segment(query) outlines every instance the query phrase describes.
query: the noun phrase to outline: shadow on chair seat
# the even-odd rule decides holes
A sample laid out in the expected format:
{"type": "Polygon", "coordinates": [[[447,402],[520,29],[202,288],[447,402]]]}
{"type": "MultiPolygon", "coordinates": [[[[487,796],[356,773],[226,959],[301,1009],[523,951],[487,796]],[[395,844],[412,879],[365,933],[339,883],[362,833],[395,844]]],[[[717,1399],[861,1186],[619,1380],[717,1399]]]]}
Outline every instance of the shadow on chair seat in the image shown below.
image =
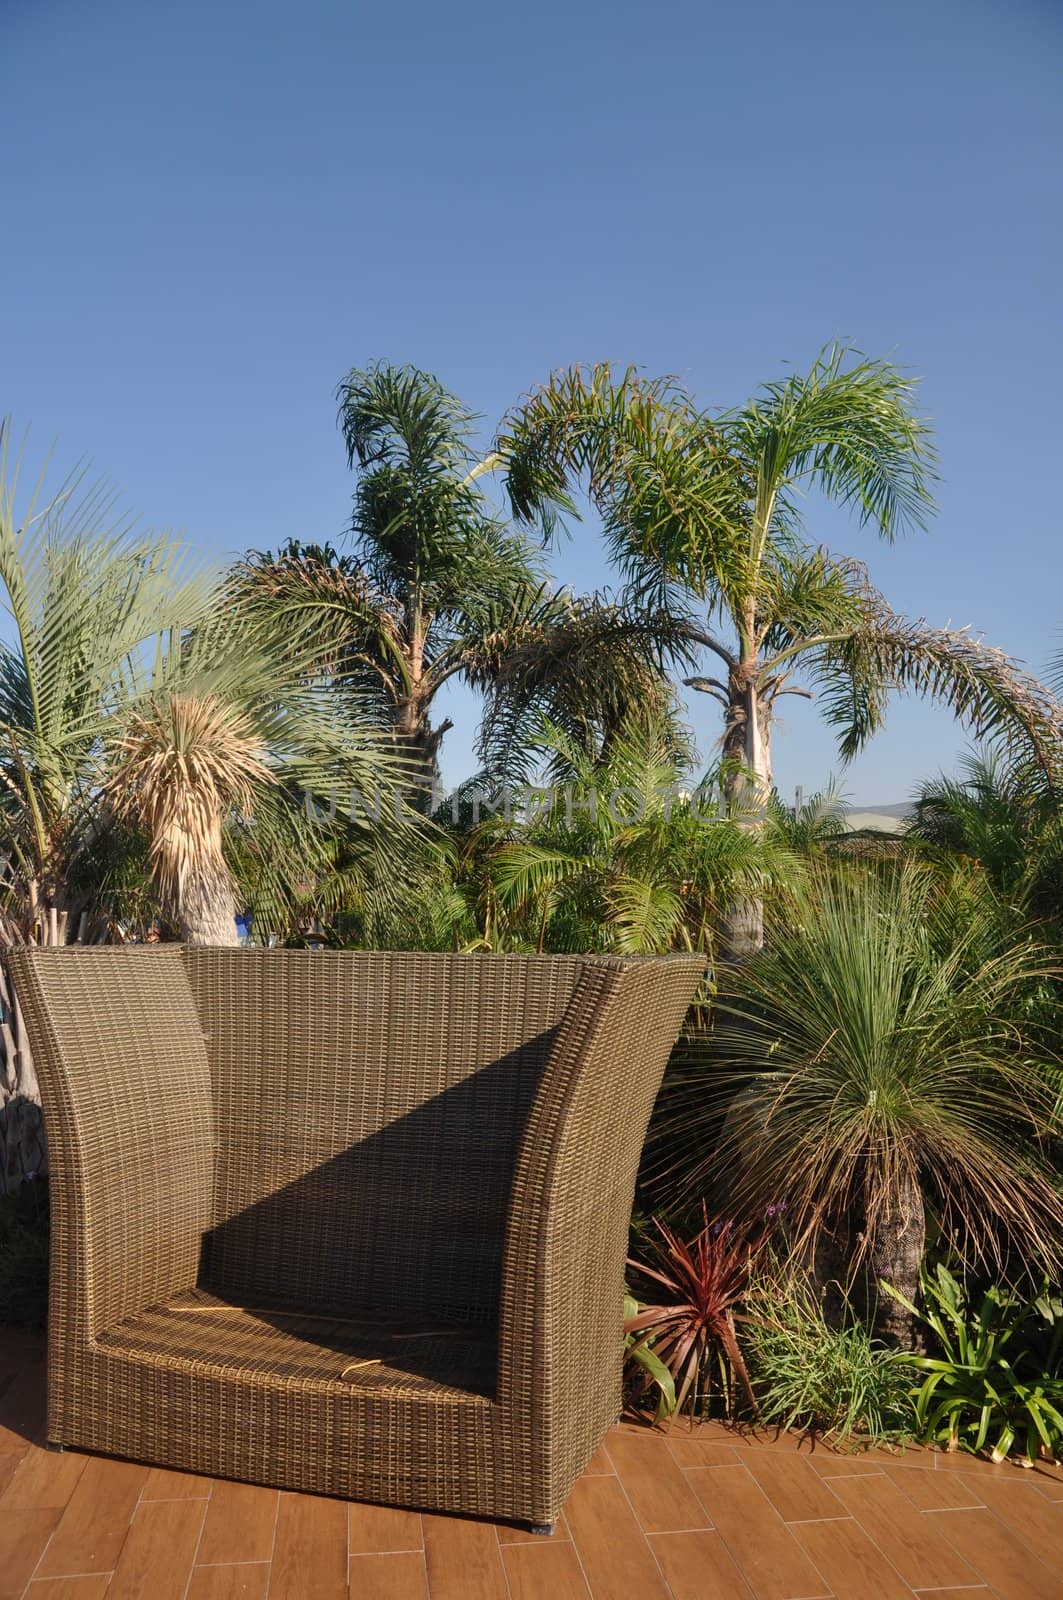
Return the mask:
{"type": "Polygon", "coordinates": [[[456,1397],[493,1400],[497,1365],[497,1335],[494,1327],[485,1323],[410,1327],[386,1318],[313,1315],[297,1308],[242,1306],[197,1289],[176,1296],[164,1305],[152,1307],[97,1337],[99,1346],[111,1352],[169,1366],[187,1365],[200,1373],[247,1377],[363,1391],[402,1392],[422,1398],[444,1399],[448,1390],[456,1397]]]}

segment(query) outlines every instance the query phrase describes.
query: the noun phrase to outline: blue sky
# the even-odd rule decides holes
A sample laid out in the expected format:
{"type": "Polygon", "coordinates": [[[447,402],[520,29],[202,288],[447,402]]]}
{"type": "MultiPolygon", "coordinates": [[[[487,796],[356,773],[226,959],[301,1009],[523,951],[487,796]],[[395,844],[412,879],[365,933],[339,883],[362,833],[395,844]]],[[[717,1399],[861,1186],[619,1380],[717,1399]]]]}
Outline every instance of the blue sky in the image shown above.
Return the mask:
{"type": "MultiPolygon", "coordinates": [[[[923,375],[922,401],[937,428],[943,478],[933,530],[889,549],[811,505],[810,534],[866,559],[895,606],[938,623],[968,624],[1039,669],[1063,642],[1063,571],[1058,514],[1063,226],[1063,4],[1058,0],[763,0],[754,8],[681,0],[668,4],[368,5],[349,0],[188,0],[172,7],[129,0],[0,0],[0,100],[5,206],[0,406],[66,463],[85,453],[147,518],[218,554],[342,532],[351,486],[335,424],[334,385],[348,367],[381,357],[434,370],[492,425],[516,397],[562,363],[603,358],[679,375],[707,405],[728,405],[838,337],[923,375]]],[[[902,800],[920,774],[950,766],[966,740],[945,711],[897,703],[888,728],[841,780],[856,804],[902,800]]],[[[818,787],[838,763],[813,710],[792,699],[775,748],[779,787],[818,787]]],[[[558,576],[587,589],[609,578],[591,525],[556,555],[558,576]]],[[[476,707],[459,692],[445,708],[459,723],[443,749],[450,779],[470,772],[476,707]]],[[[718,732],[715,704],[701,700],[692,716],[705,752],[718,732]]]]}

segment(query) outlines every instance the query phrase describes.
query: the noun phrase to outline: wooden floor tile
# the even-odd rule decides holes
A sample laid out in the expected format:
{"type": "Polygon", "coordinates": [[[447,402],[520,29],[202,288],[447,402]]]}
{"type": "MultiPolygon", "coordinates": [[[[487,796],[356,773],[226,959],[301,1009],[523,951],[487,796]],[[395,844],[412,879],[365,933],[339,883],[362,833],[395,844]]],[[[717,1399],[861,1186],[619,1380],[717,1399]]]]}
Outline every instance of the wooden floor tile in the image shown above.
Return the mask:
{"type": "Polygon", "coordinates": [[[845,1508],[824,1480],[807,1459],[776,1453],[750,1451],[744,1463],[783,1520],[787,1522],[814,1520],[846,1516],[845,1508]]]}
{"type": "Polygon", "coordinates": [[[1063,1572],[1063,1503],[1053,1503],[1041,1497],[1027,1476],[1010,1475],[970,1479],[957,1474],[940,1475],[961,1481],[967,1485],[977,1484],[989,1508],[1020,1537],[1033,1554],[1049,1567],[1063,1572]]]}
{"type": "Polygon", "coordinates": [[[25,1591],[25,1600],[103,1600],[107,1593],[110,1574],[34,1580],[25,1591]]]}
{"type": "Polygon", "coordinates": [[[352,1553],[378,1553],[402,1551],[419,1551],[423,1549],[423,1537],[420,1513],[411,1510],[351,1501],[348,1507],[349,1529],[349,1548],[352,1553]]]}
{"type": "Polygon", "coordinates": [[[752,1600],[752,1593],[718,1533],[712,1530],[654,1535],[648,1541],[675,1600],[752,1600]]]}
{"type": "Polygon", "coordinates": [[[594,1453],[584,1470],[584,1476],[591,1475],[612,1474],[615,1469],[604,1445],[601,1445],[594,1453]]]}
{"type": "Polygon", "coordinates": [[[273,1489],[218,1479],[212,1490],[197,1559],[198,1564],[233,1564],[247,1562],[265,1562],[271,1559],[277,1520],[279,1493],[273,1489]]]}
{"type": "Polygon", "coordinates": [[[319,1496],[282,1492],[279,1505],[269,1600],[347,1600],[347,1502],[319,1496]]]}
{"type": "Polygon", "coordinates": [[[108,1600],[183,1600],[194,1560],[206,1511],[206,1502],[199,1500],[172,1500],[140,1505],[133,1518],[108,1592],[108,1600]]]}
{"type": "Polygon", "coordinates": [[[1062,1563],[1058,1559],[1052,1570],[1042,1564],[1029,1547],[1025,1538],[1002,1522],[990,1509],[961,1510],[923,1513],[924,1518],[958,1550],[962,1550],[979,1578],[991,1586],[1002,1600],[1060,1600],[1063,1595],[1063,1578],[1060,1573],[1062,1563]]]}
{"type": "Polygon", "coordinates": [[[739,1465],[744,1458],[735,1447],[716,1438],[687,1433],[683,1431],[673,1430],[668,1437],[668,1450],[682,1468],[739,1465]]]}
{"type": "Polygon", "coordinates": [[[877,1600],[910,1600],[911,1591],[878,1547],[855,1520],[847,1517],[840,1520],[804,1522],[793,1525],[793,1533],[838,1600],[868,1600],[872,1595],[877,1600]]]}
{"type": "Polygon", "coordinates": [[[431,1600],[506,1600],[508,1592],[502,1562],[502,1550],[492,1524],[455,1517],[424,1515],[423,1520],[424,1546],[431,1600]]]}
{"type": "Polygon", "coordinates": [[[427,1577],[423,1552],[398,1552],[397,1553],[351,1555],[349,1600],[428,1600],[427,1577]]]}
{"type": "Polygon", "coordinates": [[[687,1475],[757,1600],[804,1600],[830,1594],[789,1529],[744,1466],[694,1469],[687,1475]]]}
{"type": "Polygon", "coordinates": [[[46,1451],[38,1447],[31,1447],[23,1457],[0,1498],[0,1514],[13,1509],[64,1508],[70,1499],[85,1468],[87,1457],[76,1453],[46,1451]]]}
{"type": "Polygon", "coordinates": [[[504,1552],[504,1562],[512,1600],[592,1600],[573,1544],[567,1542],[551,1543],[544,1540],[539,1545],[521,1544],[507,1546],[504,1552]]]}
{"type": "Polygon", "coordinates": [[[54,1508],[21,1509],[0,1508],[0,1596],[4,1600],[19,1595],[31,1576],[61,1514],[61,1509],[54,1508]]]}
{"type": "Polygon", "coordinates": [[[111,1572],[116,1566],[149,1469],[123,1461],[100,1457],[89,1457],[45,1553],[36,1575],[42,1577],[111,1572]]]}
{"type": "Polygon", "coordinates": [[[968,1478],[959,1474],[928,1469],[904,1469],[899,1471],[887,1466],[886,1473],[920,1511],[976,1507],[985,1503],[968,1478]]]}
{"type": "Polygon", "coordinates": [[[883,1472],[873,1476],[832,1479],[833,1489],[912,1589],[921,1586],[925,1588],[959,1586],[976,1581],[977,1575],[972,1566],[927,1518],[939,1515],[960,1515],[964,1513],[920,1513],[892,1479],[883,1472]]]}
{"type": "Polygon", "coordinates": [[[686,1482],[682,1470],[668,1450],[664,1440],[644,1441],[631,1436],[615,1435],[607,1443],[608,1452],[644,1532],[653,1533],[689,1530],[708,1527],[708,1518],[701,1503],[686,1482]]]}
{"type": "Polygon", "coordinates": [[[18,1467],[23,1455],[12,1452],[0,1455],[0,1497],[2,1495],[18,1467]]]}
{"type": "Polygon", "coordinates": [[[980,1585],[976,1587],[968,1587],[944,1589],[927,1589],[914,1591],[920,1600],[997,1600],[986,1585],[980,1585]]]}
{"type": "Polygon", "coordinates": [[[146,1501],[207,1498],[211,1492],[213,1480],[198,1474],[158,1467],[150,1468],[142,1498],[146,1501]]]}
{"type": "Polygon", "coordinates": [[[566,1517],[584,1571],[596,1600],[630,1600],[631,1595],[638,1595],[640,1600],[667,1600],[667,1592],[651,1550],[637,1522],[618,1478],[598,1476],[582,1479],[575,1485],[566,1505],[566,1517]]]}
{"type": "Polygon", "coordinates": [[[268,1562],[223,1565],[199,1566],[194,1568],[186,1600],[265,1600],[269,1584],[270,1568],[268,1562]]]}

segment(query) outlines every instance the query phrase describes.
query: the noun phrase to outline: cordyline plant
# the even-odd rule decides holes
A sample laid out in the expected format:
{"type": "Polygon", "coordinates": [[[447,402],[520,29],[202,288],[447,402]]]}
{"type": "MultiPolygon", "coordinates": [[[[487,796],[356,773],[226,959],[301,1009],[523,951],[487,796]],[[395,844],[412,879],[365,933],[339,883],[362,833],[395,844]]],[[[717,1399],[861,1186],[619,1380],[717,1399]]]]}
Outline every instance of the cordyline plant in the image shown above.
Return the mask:
{"type": "Polygon", "coordinates": [[[675,1392],[674,1405],[663,1409],[681,1412],[689,1398],[695,1411],[711,1389],[714,1372],[718,1377],[728,1412],[733,1410],[737,1383],[753,1410],[757,1406],[735,1328],[749,1281],[751,1263],[763,1243],[763,1234],[752,1235],[729,1222],[712,1222],[702,1201],[702,1227],[690,1241],[683,1240],[667,1223],[654,1219],[653,1263],[628,1258],[631,1269],[655,1286],[659,1303],[645,1304],[625,1322],[625,1334],[636,1338],[629,1352],[648,1346],[670,1375],[675,1392]]]}

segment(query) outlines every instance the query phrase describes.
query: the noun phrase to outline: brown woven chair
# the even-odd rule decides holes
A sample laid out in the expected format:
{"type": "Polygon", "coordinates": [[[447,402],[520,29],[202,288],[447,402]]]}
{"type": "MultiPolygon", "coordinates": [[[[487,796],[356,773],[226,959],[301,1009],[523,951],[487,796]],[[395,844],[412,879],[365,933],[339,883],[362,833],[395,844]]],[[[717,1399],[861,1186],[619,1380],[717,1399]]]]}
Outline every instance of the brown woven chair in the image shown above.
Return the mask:
{"type": "Polygon", "coordinates": [[[183,949],[23,949],[9,955],[42,1082],[51,1167],[52,1241],[48,1373],[49,1441],[204,1473],[368,1500],[549,1525],[621,1407],[621,1296],[628,1223],[639,1153],[663,1069],[705,965],[698,959],[567,958],[183,949]]]}

